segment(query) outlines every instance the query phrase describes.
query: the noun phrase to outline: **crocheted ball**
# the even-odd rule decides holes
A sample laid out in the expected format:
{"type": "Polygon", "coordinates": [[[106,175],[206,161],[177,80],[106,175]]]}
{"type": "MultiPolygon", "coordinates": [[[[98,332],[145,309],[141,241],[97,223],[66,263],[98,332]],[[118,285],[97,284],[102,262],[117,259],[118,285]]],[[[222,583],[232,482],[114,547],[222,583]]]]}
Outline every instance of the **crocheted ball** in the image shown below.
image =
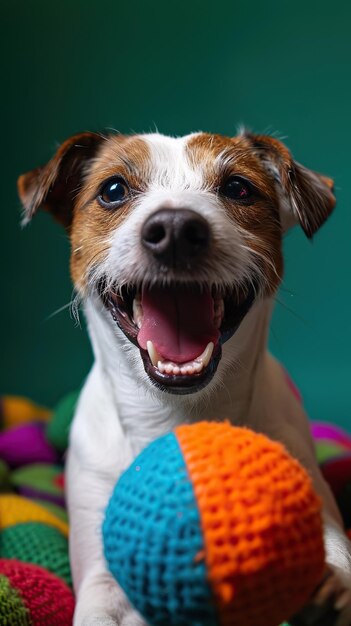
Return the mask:
{"type": "Polygon", "coordinates": [[[45,407],[39,406],[27,398],[16,396],[4,395],[6,396],[0,396],[0,429],[5,429],[29,422],[40,420],[40,421],[47,422],[51,416],[51,411],[45,407]]]}
{"type": "Polygon", "coordinates": [[[345,454],[351,454],[351,436],[341,428],[336,425],[322,422],[313,422],[311,425],[311,430],[316,446],[317,458],[320,463],[331,460],[335,457],[341,456],[345,454]]]}
{"type": "Polygon", "coordinates": [[[119,480],[107,509],[103,529],[105,556],[111,571],[138,611],[152,624],[173,626],[258,626],[276,626],[303,607],[321,579],[324,568],[324,552],[320,501],[313,490],[310,478],[300,464],[289,456],[284,447],[259,434],[224,423],[201,423],[183,426],[155,441],[144,450],[119,480]]]}
{"type": "MultiPolygon", "coordinates": [[[[26,624],[33,626],[72,626],[74,606],[74,598],[72,592],[65,583],[54,575],[39,566],[20,562],[13,559],[0,559],[0,574],[8,580],[10,586],[16,593],[26,611],[29,620],[24,622],[24,614],[19,611],[19,605],[14,602],[15,594],[0,597],[7,611],[5,625],[20,626],[26,624]],[[8,612],[13,607],[13,613],[8,612]]],[[[0,616],[2,608],[0,603],[0,616]]]]}
{"type": "Polygon", "coordinates": [[[15,494],[0,494],[0,531],[5,528],[18,524],[29,522],[40,522],[57,528],[64,536],[68,536],[68,524],[64,521],[52,513],[45,507],[31,500],[15,494]]]}
{"type": "Polygon", "coordinates": [[[80,390],[76,390],[65,395],[59,402],[54,409],[52,417],[47,426],[46,435],[49,442],[53,445],[55,449],[62,453],[67,449],[69,433],[75,410],[76,405],[80,394],[80,390]]]}
{"type": "Polygon", "coordinates": [[[29,423],[14,427],[0,433],[0,456],[6,463],[12,467],[18,467],[22,465],[41,462],[46,463],[55,463],[57,460],[57,454],[55,450],[47,440],[45,433],[45,425],[39,422],[37,423],[29,423]]]}
{"type": "Polygon", "coordinates": [[[63,579],[70,587],[72,584],[68,553],[68,540],[61,532],[52,526],[43,523],[33,522],[28,522],[11,526],[3,529],[0,535],[0,558],[13,559],[19,560],[28,563],[39,565],[44,568],[63,579]]]}
{"type": "Polygon", "coordinates": [[[4,576],[0,574],[0,626],[9,626],[10,624],[13,626],[29,626],[30,622],[29,617],[29,613],[22,601],[17,591],[11,587],[9,580],[4,576]]]}
{"type": "Polygon", "coordinates": [[[11,483],[16,489],[17,493],[32,499],[36,498],[48,500],[62,507],[65,507],[65,502],[62,475],[63,470],[61,466],[44,463],[36,463],[16,468],[11,474],[11,483]]]}

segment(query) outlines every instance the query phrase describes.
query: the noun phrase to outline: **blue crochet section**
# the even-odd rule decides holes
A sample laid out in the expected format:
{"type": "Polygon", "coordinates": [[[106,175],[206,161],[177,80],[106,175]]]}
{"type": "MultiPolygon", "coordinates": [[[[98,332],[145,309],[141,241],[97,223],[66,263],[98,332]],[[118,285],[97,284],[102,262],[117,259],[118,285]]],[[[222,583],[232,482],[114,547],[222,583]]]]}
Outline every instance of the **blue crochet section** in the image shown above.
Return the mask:
{"type": "Polygon", "coordinates": [[[192,486],[188,476],[182,453],[175,435],[171,433],[158,439],[147,447],[121,477],[117,484],[107,509],[103,529],[105,556],[111,571],[135,607],[149,623],[158,626],[218,626],[210,588],[207,581],[206,568],[203,558],[197,558],[204,548],[198,509],[192,486]]]}

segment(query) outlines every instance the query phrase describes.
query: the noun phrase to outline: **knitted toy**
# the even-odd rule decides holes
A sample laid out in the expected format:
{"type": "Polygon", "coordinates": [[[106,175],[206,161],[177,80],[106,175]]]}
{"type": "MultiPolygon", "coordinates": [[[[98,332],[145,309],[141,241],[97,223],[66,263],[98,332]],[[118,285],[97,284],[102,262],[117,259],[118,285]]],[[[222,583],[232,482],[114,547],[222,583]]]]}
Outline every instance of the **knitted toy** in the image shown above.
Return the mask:
{"type": "Polygon", "coordinates": [[[68,552],[68,527],[64,501],[62,453],[67,445],[69,428],[78,392],[65,397],[52,412],[41,408],[26,399],[6,396],[0,400],[0,420],[2,427],[0,434],[0,626],[72,626],[74,602],[68,552]]]}
{"type": "Polygon", "coordinates": [[[41,567],[25,563],[12,559],[0,559],[0,623],[12,626],[70,626],[72,623],[74,607],[74,598],[71,590],[60,578],[50,573],[41,567]]]}
{"type": "MultiPolygon", "coordinates": [[[[67,446],[69,430],[79,392],[75,391],[65,396],[52,411],[39,406],[24,398],[12,396],[0,396],[0,626],[72,626],[73,599],[67,541],[68,531],[67,516],[64,506],[63,455],[67,446]]],[[[348,528],[351,524],[351,437],[335,425],[312,423],[312,429],[322,470],[333,488],[348,528]]],[[[180,457],[179,465],[185,484],[189,483],[188,474],[180,457]]],[[[260,609],[260,594],[251,595],[251,603],[260,609]]],[[[194,510],[194,491],[190,485],[190,509],[194,510]]],[[[205,563],[200,558],[198,571],[206,573],[205,563]]],[[[305,626],[308,622],[294,621],[294,626],[305,626]]],[[[186,589],[194,585],[196,581],[192,576],[186,589]]],[[[175,586],[177,580],[177,569],[172,572],[175,586]]],[[[144,482],[144,469],[137,473],[144,482]]],[[[184,509],[182,513],[186,521],[188,510],[184,509]]],[[[199,511],[195,509],[195,519],[199,520],[199,511]]],[[[289,516],[286,510],[287,515],[284,524],[289,525],[289,516]]],[[[254,626],[263,626],[259,618],[254,626]]],[[[188,543],[190,547],[195,539],[190,538],[188,543]]],[[[278,594],[273,601],[280,603],[278,594]]],[[[331,621],[326,621],[325,625],[330,626],[331,621]]],[[[157,457],[150,460],[157,463],[157,457]]]]}
{"type": "Polygon", "coordinates": [[[289,456],[283,446],[247,429],[233,427],[227,423],[211,423],[201,422],[190,426],[182,426],[155,441],[142,452],[119,480],[108,506],[103,527],[105,556],[111,571],[137,610],[154,626],[188,626],[277,626],[304,606],[321,580],[324,570],[324,552],[320,501],[313,490],[310,478],[300,464],[289,456]]]}

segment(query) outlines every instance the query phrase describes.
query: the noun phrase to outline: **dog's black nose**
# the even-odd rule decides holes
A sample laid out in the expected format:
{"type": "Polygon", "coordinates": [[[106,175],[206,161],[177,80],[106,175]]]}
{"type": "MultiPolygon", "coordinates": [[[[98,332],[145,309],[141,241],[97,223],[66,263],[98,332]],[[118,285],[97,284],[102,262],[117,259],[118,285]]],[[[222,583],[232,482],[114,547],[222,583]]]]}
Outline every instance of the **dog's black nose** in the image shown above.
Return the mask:
{"type": "Polygon", "coordinates": [[[208,222],[201,216],[192,210],[186,209],[160,209],[149,217],[144,223],[141,236],[143,246],[158,260],[164,264],[170,266],[179,266],[201,257],[209,249],[211,234],[208,222]]]}

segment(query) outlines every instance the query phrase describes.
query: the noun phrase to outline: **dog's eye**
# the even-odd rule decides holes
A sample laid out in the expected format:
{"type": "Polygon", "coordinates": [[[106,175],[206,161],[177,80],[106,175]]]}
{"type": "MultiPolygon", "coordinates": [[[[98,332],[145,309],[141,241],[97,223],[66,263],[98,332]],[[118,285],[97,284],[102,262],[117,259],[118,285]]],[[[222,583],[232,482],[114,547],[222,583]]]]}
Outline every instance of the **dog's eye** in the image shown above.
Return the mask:
{"type": "Polygon", "coordinates": [[[244,178],[240,176],[232,176],[227,179],[223,186],[221,188],[221,193],[225,196],[231,199],[239,201],[248,201],[252,199],[254,194],[254,189],[250,182],[244,178]]]}
{"type": "Polygon", "coordinates": [[[101,205],[108,208],[113,207],[121,203],[127,198],[129,193],[129,189],[127,184],[122,177],[114,177],[105,182],[101,188],[98,197],[98,199],[101,205]]]}

